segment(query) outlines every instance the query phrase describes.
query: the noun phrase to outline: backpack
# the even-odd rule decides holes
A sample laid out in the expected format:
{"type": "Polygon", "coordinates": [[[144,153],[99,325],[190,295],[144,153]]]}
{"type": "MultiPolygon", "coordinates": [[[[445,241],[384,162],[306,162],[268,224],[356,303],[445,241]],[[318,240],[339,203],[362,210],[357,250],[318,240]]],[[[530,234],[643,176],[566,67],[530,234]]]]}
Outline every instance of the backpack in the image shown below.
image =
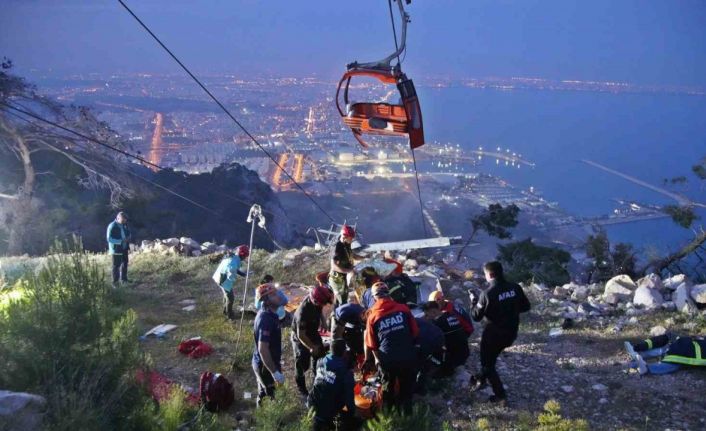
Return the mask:
{"type": "Polygon", "coordinates": [[[214,373],[207,371],[201,374],[199,387],[201,400],[207,410],[211,412],[215,412],[225,410],[234,402],[234,390],[232,385],[225,377],[218,373],[214,373]]]}

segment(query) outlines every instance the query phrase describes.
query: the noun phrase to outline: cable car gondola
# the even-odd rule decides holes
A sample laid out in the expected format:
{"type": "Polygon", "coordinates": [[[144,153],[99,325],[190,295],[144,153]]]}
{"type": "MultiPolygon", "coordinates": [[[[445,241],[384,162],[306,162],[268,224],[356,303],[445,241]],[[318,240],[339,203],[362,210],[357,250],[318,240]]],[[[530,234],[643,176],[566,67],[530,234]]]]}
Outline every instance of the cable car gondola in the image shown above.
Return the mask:
{"type": "Polygon", "coordinates": [[[409,138],[410,147],[414,149],[424,145],[424,137],[421,110],[419,102],[413,82],[402,72],[399,57],[404,52],[406,45],[406,26],[410,19],[403,6],[403,0],[394,0],[398,3],[402,21],[401,43],[394,53],[379,62],[362,63],[354,62],[346,66],[347,70],[339,82],[336,94],[336,104],[343,121],[351,130],[354,136],[363,147],[369,147],[361,135],[365,134],[391,136],[405,136],[409,138]],[[372,77],[385,84],[396,85],[400,95],[400,104],[393,104],[381,102],[360,102],[352,103],[349,98],[349,88],[353,77],[372,77]],[[397,64],[392,67],[391,63],[394,58],[398,59],[397,64]],[[341,91],[343,87],[343,108],[341,104],[341,91]]]}

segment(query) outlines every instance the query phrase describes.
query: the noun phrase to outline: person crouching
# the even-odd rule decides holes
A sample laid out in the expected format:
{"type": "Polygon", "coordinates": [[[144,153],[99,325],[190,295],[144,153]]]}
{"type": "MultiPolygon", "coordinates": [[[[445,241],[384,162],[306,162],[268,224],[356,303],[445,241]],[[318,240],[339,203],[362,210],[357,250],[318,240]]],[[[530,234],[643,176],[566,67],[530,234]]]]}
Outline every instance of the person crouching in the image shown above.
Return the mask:
{"type": "Polygon", "coordinates": [[[335,430],[334,419],[339,417],[346,430],[346,425],[350,426],[355,414],[354,391],[354,376],[349,364],[345,359],[346,343],[344,339],[338,338],[333,340],[331,347],[331,353],[320,359],[317,363],[314,383],[307,399],[307,406],[314,411],[314,423],[313,430],[318,431],[335,430]]]}
{"type": "Polygon", "coordinates": [[[372,287],[372,293],[376,301],[368,313],[365,337],[365,346],[373,355],[377,364],[381,377],[383,389],[383,403],[388,406],[402,407],[405,413],[410,413],[412,408],[412,396],[415,386],[417,367],[417,349],[416,342],[419,332],[417,324],[408,307],[391,299],[387,285],[383,282],[377,282],[372,287]],[[397,384],[399,391],[394,391],[397,384]]]}

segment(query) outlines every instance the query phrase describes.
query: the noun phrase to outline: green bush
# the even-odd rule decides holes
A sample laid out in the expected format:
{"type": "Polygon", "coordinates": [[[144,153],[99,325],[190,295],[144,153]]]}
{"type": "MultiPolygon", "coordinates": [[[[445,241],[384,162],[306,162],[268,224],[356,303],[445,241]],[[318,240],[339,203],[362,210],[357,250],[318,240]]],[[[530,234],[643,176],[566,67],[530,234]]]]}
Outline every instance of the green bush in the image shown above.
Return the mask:
{"type": "Polygon", "coordinates": [[[537,415],[536,419],[528,413],[522,412],[518,417],[518,425],[517,429],[521,431],[589,431],[589,427],[588,422],[582,419],[569,419],[561,417],[561,405],[555,400],[549,400],[544,405],[544,410],[537,415]]]}
{"type": "Polygon", "coordinates": [[[307,412],[300,398],[291,387],[286,384],[282,386],[277,386],[274,399],[265,398],[261,406],[255,412],[255,420],[256,430],[261,431],[269,431],[273,430],[288,431],[308,431],[312,429],[313,421],[313,416],[311,412],[307,412]]]}
{"type": "Polygon", "coordinates": [[[438,428],[433,423],[433,418],[427,406],[415,405],[411,415],[406,415],[395,409],[385,410],[377,415],[372,419],[368,420],[364,428],[368,431],[403,431],[407,430],[424,431],[438,428]]]}
{"type": "Polygon", "coordinates": [[[135,312],[121,310],[112,302],[112,293],[105,279],[104,270],[88,255],[83,252],[79,241],[75,241],[71,246],[57,248],[38,271],[28,272],[16,283],[14,289],[2,294],[5,298],[0,309],[0,388],[36,393],[45,396],[48,402],[47,427],[54,430],[99,429],[140,429],[125,418],[134,417],[133,411],[144,405],[146,394],[134,383],[134,370],[142,364],[142,357],[139,351],[135,312]]]}

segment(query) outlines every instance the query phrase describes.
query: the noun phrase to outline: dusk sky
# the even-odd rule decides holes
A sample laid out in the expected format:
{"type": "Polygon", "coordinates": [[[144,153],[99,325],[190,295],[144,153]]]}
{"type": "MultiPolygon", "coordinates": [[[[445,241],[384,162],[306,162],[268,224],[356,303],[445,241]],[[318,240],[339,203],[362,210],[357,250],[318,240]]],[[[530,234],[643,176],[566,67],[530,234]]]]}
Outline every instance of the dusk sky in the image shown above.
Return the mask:
{"type": "MultiPolygon", "coordinates": [[[[407,10],[412,17],[408,39],[409,51],[403,68],[412,76],[486,77],[491,76],[518,76],[566,79],[627,81],[640,84],[706,86],[706,1],[597,0],[583,1],[414,0],[407,10]]],[[[344,70],[346,62],[375,60],[394,50],[386,0],[302,0],[298,1],[262,0],[128,0],[129,6],[197,73],[271,74],[281,76],[319,76],[333,80],[344,70]]],[[[124,72],[179,73],[177,67],[115,0],[0,0],[0,55],[12,58],[20,75],[31,69],[52,70],[56,75],[81,72],[120,73],[124,72]]]]}

